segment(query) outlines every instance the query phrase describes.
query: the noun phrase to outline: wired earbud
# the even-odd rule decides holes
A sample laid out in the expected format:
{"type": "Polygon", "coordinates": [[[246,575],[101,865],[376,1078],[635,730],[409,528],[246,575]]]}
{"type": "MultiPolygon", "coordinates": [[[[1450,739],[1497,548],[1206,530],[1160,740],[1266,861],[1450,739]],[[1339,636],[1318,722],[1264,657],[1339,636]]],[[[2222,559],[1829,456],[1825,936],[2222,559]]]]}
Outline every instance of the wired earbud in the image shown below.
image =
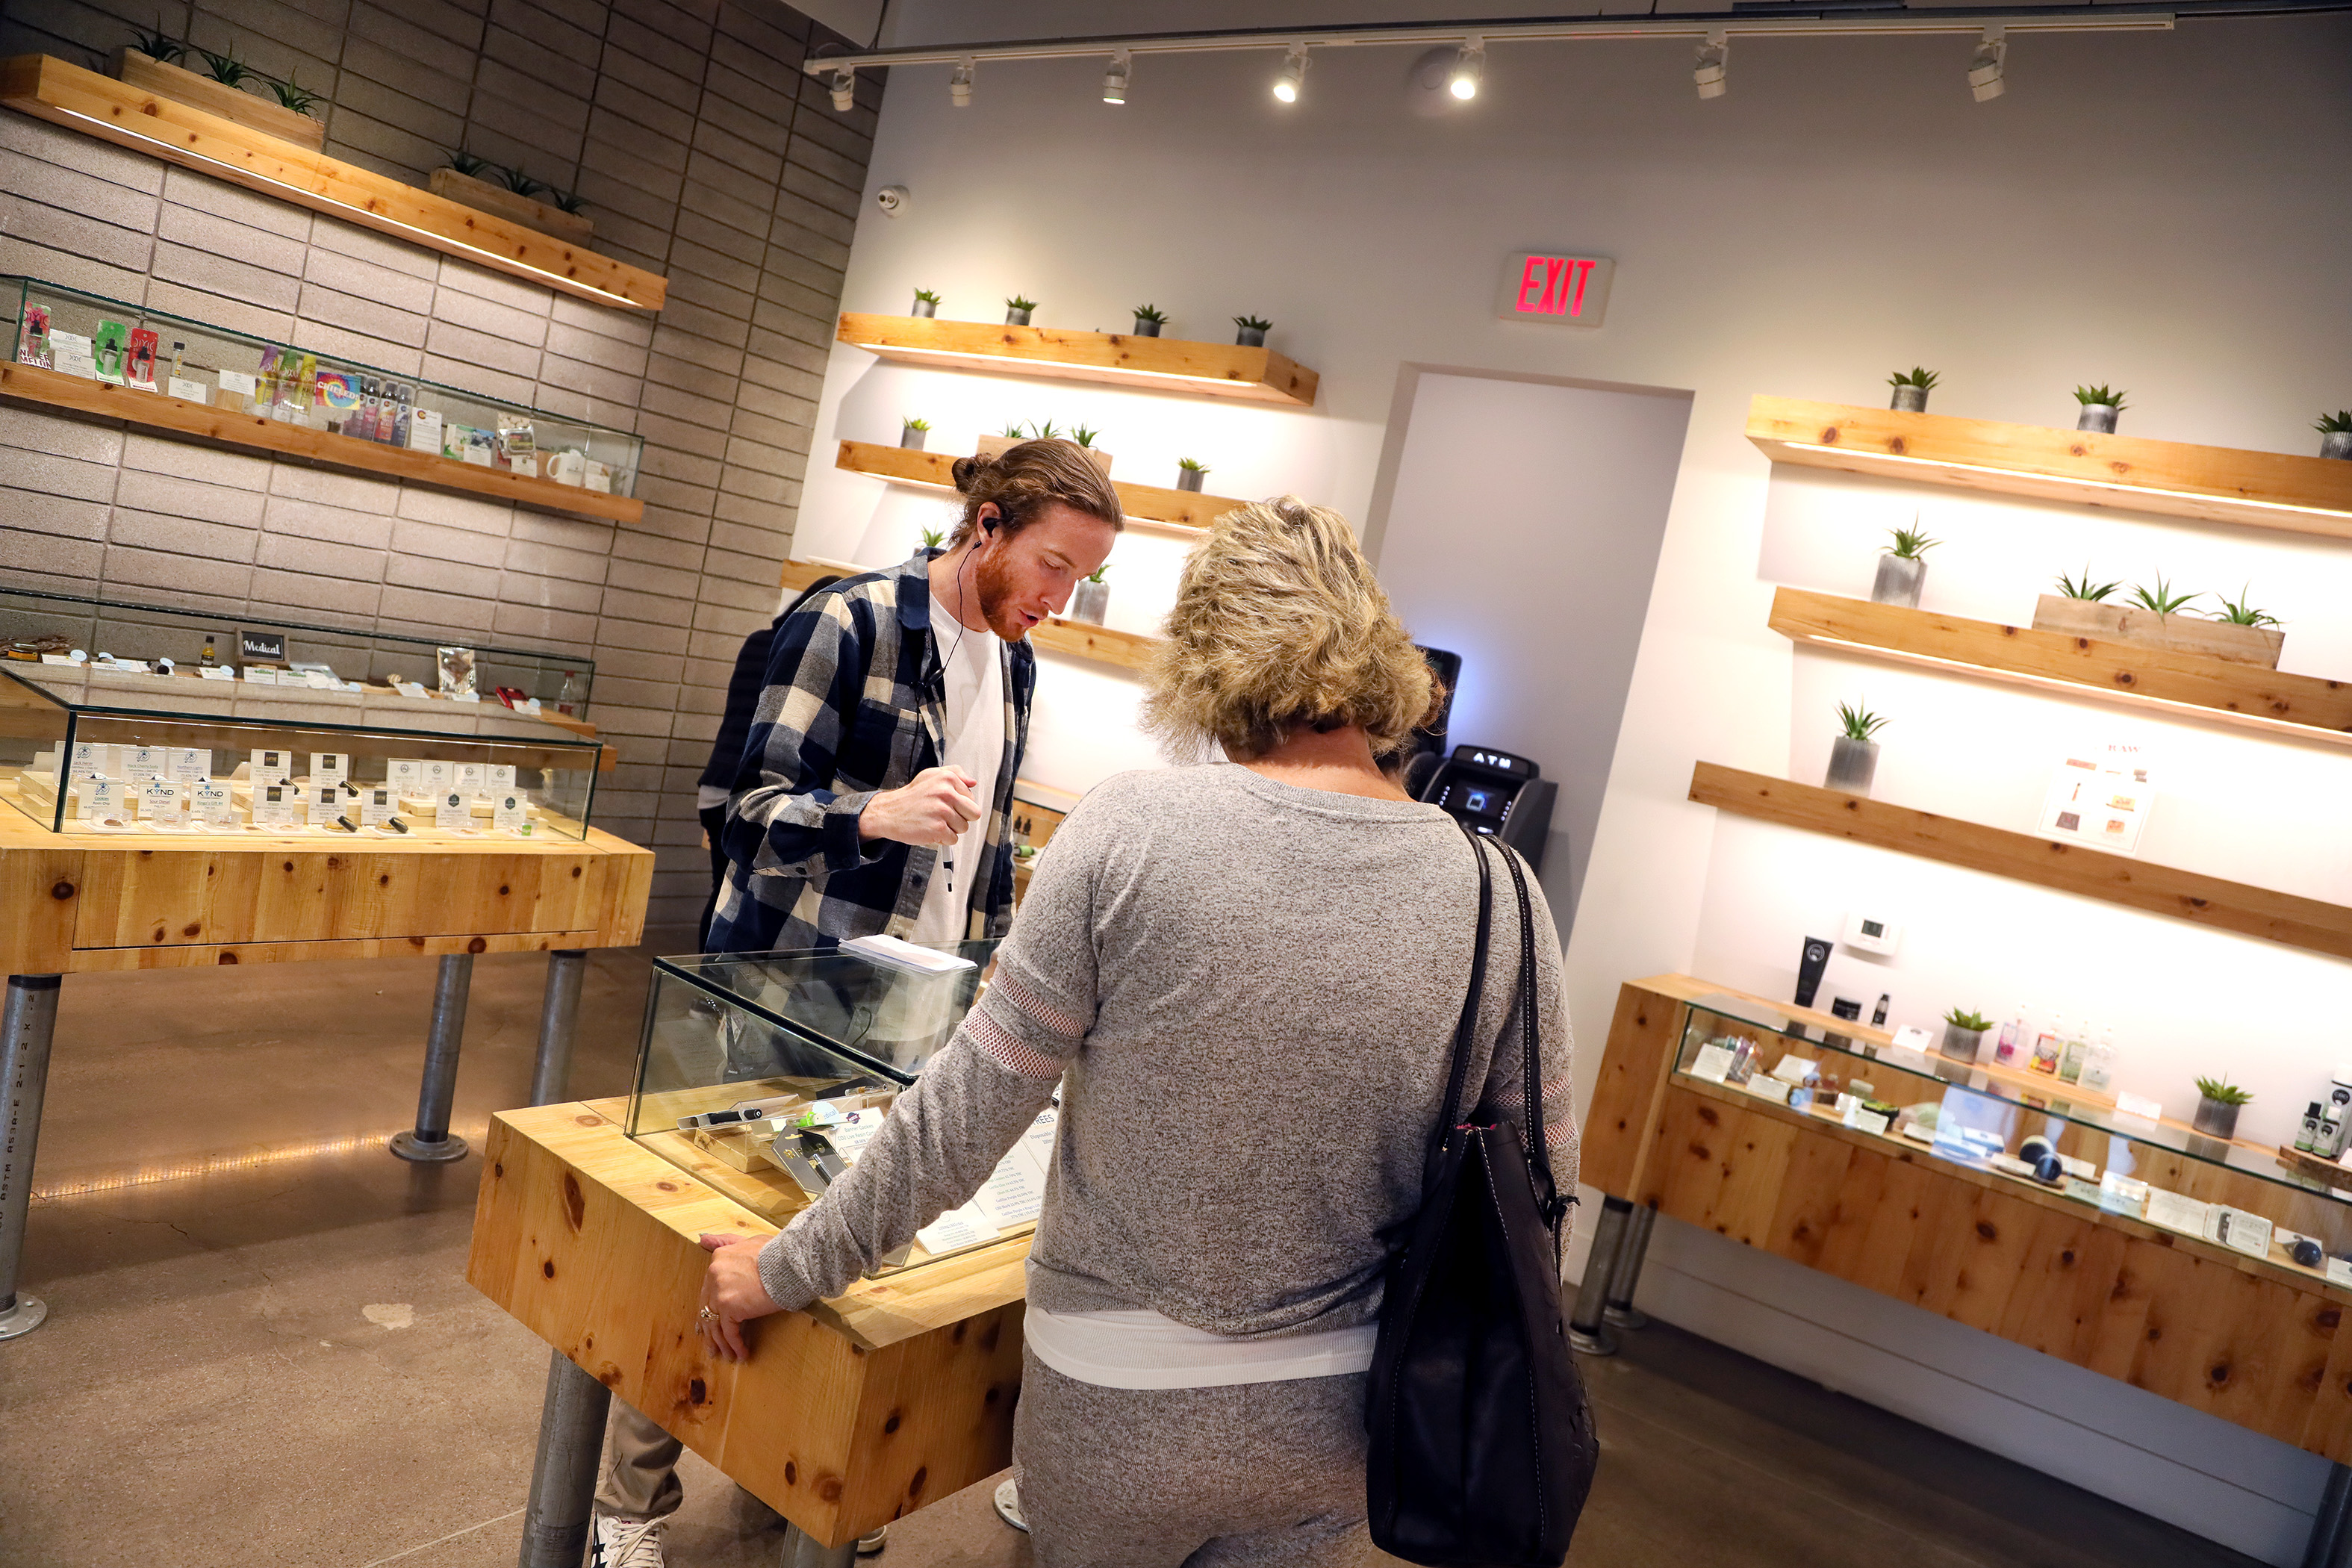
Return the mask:
{"type": "MultiPolygon", "coordinates": [[[[973,560],[973,551],[968,549],[956,576],[958,637],[942,661],[941,673],[941,688],[944,694],[946,679],[968,630],[963,615],[965,602],[963,574],[973,560]]],[[[955,867],[952,844],[942,857],[949,895],[953,896],[955,867]]],[[[979,532],[993,540],[1002,517],[982,517],[979,524],[979,532]]]]}

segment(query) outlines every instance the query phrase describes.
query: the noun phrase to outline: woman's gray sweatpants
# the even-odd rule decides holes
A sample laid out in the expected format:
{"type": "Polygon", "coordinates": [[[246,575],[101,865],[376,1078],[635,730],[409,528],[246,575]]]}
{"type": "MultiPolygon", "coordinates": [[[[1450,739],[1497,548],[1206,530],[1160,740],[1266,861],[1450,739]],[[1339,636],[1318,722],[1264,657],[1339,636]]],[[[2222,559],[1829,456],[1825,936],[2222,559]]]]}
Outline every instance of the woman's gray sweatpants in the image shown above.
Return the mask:
{"type": "Polygon", "coordinates": [[[1393,1563],[1371,1546],[1365,1524],[1365,1374],[1181,1390],[1134,1390],[1102,1387],[1068,1379],[1026,1352],[1014,1440],[1022,1509],[1032,1530],[1036,1568],[1255,1568],[1277,1564],[1329,1568],[1393,1563]]]}

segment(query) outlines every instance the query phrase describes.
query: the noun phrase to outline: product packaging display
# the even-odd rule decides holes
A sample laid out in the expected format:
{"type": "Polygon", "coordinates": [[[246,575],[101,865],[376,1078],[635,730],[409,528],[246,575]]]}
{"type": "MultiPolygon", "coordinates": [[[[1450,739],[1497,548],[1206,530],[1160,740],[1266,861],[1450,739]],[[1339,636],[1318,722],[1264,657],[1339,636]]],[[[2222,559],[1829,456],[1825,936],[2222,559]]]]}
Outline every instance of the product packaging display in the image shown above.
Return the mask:
{"type": "MultiPolygon", "coordinates": [[[[2060,1016],[2011,1017],[2012,1056],[2032,1032],[2032,1061],[1999,1065],[2000,1048],[1970,1064],[1909,1050],[1882,1037],[1812,1038],[1795,1018],[1753,1000],[1717,995],[1694,1003],[1675,1058],[1676,1079],[1718,1097],[1735,1090],[1739,1110],[1845,1128],[1887,1141],[1914,1160],[1935,1159],[2056,1195],[2097,1215],[2153,1226],[2294,1276],[2317,1276],[2352,1254],[2352,1190],[2318,1180],[2288,1153],[2198,1134],[2189,1124],[2163,1120],[2160,1105],[2125,1094],[2112,1110],[2069,1088],[2068,1058],[2073,1055],[2077,1091],[2112,1076],[2116,1047],[2111,1030],[2060,1016]]],[[[2325,1100],[2312,1102],[2297,1139],[2323,1159],[2352,1113],[2352,1064],[2344,1066],[2325,1100]]]]}
{"type": "MultiPolygon", "coordinates": [[[[856,1163],[897,1100],[948,1038],[984,988],[997,943],[985,941],[928,948],[892,941],[878,950],[657,959],[626,1129],[630,1137],[725,1195],[782,1225],[856,1163]]],[[[1043,1113],[971,1202],[921,1229],[910,1246],[883,1261],[874,1275],[887,1276],[960,1252],[1029,1235],[1042,1209],[1058,1116],[1052,1109],[1043,1113]]]]}
{"type": "MultiPolygon", "coordinates": [[[[421,841],[449,835],[584,838],[603,752],[597,742],[509,706],[402,694],[387,679],[344,683],[315,652],[356,670],[437,658],[433,643],[296,626],[237,628],[239,657],[277,658],[245,668],[269,681],[210,679],[200,651],[229,642],[214,624],[172,610],[0,589],[0,689],[17,717],[0,739],[0,801],[51,830],[172,835],[355,833],[421,841]],[[431,795],[456,792],[459,805],[436,809],[431,795]],[[108,644],[137,649],[137,659],[105,652],[108,644]]],[[[585,677],[539,656],[459,648],[471,670],[484,664],[549,692],[585,677]]]]}
{"type": "Polygon", "coordinates": [[[15,357],[22,363],[221,407],[339,437],[428,452],[623,496],[634,493],[643,440],[633,434],[508,403],[43,281],[14,275],[0,277],[9,312],[19,323],[15,357]],[[568,455],[565,474],[549,474],[539,459],[548,451],[568,455]]]}

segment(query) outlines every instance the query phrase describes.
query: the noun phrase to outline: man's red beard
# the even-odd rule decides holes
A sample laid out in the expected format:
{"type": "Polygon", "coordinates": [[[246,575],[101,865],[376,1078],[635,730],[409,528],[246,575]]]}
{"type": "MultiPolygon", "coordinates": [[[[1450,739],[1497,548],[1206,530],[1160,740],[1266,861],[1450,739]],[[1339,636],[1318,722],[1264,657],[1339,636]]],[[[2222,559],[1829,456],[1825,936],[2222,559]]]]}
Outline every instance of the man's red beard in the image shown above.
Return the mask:
{"type": "Polygon", "coordinates": [[[978,562],[974,574],[980,612],[992,632],[1009,640],[1019,640],[1026,632],[1010,604],[1014,595],[1010,563],[992,553],[978,562]]]}

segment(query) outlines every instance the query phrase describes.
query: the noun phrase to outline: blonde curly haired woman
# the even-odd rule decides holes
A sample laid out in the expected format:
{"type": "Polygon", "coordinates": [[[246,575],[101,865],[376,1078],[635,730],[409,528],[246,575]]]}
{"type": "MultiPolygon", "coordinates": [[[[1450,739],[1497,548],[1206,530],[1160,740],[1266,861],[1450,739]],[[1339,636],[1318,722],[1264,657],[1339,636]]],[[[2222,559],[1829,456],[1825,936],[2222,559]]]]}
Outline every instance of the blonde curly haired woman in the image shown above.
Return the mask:
{"type": "MultiPolygon", "coordinates": [[[[1041,1568],[1328,1564],[1378,1561],[1366,1530],[1364,1394],[1387,1256],[1381,1235],[1413,1212],[1470,964],[1478,901],[1472,850],[1450,817],[1407,796],[1379,768],[1431,708],[1431,677],[1340,516],[1287,497],[1227,513],[1189,559],[1148,688],[1147,720],[1175,752],[1222,750],[1230,763],[1120,774],[1099,784],[1058,829],[999,957],[996,981],[846,1176],[777,1238],[719,1249],[705,1292],[721,1352],[741,1354],[740,1320],[828,1296],[978,1187],[1062,1082],[1065,1099],[1053,1176],[1030,1257],[1024,1382],[1016,1430],[1022,1500],[1041,1568]]],[[[1577,1163],[1557,933],[1530,877],[1545,1068],[1541,1095],[1562,1190],[1573,1190],[1577,1163]]],[[[1476,1015],[1481,1117],[1523,1112],[1520,1053],[1493,1045],[1517,1027],[1515,963],[1494,963],[1476,1015]]],[[[1517,950],[1517,909],[1496,905],[1493,952],[1517,950]]]]}

